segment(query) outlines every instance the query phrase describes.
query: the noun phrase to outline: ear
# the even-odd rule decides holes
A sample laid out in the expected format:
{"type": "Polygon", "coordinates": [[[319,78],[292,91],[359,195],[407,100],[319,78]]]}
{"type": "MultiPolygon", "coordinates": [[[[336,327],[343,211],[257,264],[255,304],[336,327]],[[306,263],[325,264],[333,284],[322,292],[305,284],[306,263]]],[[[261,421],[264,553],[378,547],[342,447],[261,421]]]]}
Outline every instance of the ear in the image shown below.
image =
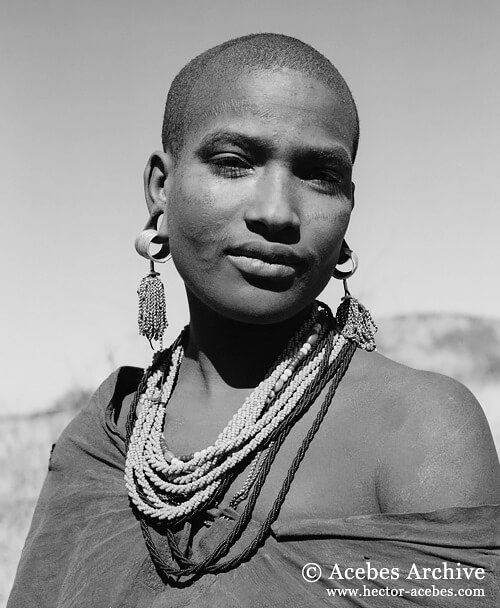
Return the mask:
{"type": "Polygon", "coordinates": [[[144,187],[145,197],[150,216],[150,221],[152,227],[156,227],[156,222],[159,216],[167,213],[167,204],[168,200],[167,191],[169,183],[168,179],[173,165],[171,154],[169,152],[157,151],[150,156],[144,172],[144,187]]]}
{"type": "MultiPolygon", "coordinates": [[[[350,248],[345,239],[344,239],[342,243],[341,249],[338,260],[337,265],[341,265],[348,262],[350,258],[349,257],[350,248]]],[[[351,196],[352,206],[354,209],[355,201],[355,196],[354,194],[355,190],[355,186],[354,182],[351,182],[351,196]]]]}
{"type": "Polygon", "coordinates": [[[341,248],[337,265],[341,265],[346,263],[350,260],[349,255],[350,249],[347,243],[344,238],[341,248]]]}

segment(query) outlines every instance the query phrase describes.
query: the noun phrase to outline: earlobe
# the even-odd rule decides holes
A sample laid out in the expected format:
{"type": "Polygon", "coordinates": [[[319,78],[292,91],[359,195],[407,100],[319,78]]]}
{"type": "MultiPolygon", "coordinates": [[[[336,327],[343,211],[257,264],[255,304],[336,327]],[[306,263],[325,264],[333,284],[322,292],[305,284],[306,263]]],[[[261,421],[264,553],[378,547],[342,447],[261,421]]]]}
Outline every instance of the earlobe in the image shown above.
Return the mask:
{"type": "Polygon", "coordinates": [[[344,239],[342,243],[340,254],[339,253],[339,258],[337,264],[340,265],[347,263],[349,260],[349,252],[351,251],[345,239],[344,239]]]}
{"type": "Polygon", "coordinates": [[[145,197],[149,212],[152,219],[157,219],[159,215],[166,213],[167,200],[166,187],[171,165],[170,154],[162,151],[156,151],[150,157],[147,163],[144,173],[144,187],[145,197]]]}

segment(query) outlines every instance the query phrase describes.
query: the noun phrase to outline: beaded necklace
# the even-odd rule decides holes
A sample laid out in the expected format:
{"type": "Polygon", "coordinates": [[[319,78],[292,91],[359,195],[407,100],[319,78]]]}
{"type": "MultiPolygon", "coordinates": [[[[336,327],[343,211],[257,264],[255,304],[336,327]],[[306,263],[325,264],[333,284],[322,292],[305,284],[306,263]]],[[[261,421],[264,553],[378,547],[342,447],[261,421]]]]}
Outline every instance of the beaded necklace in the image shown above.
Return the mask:
{"type": "MultiPolygon", "coordinates": [[[[147,545],[158,569],[169,577],[216,571],[227,567],[228,562],[217,564],[220,557],[226,554],[247,524],[265,478],[278,449],[295,421],[305,412],[331,378],[335,378],[332,395],[357,346],[370,350],[374,349],[373,334],[376,328],[368,311],[348,294],[340,306],[335,321],[327,305],[315,303],[311,316],[293,338],[271,371],[246,400],[220,434],[212,446],[185,456],[175,456],[164,443],[163,430],[166,408],[175,385],[183,354],[184,331],[170,349],[158,355],[146,373],[137,392],[127,423],[127,452],[125,479],[130,498],[139,517],[147,545]],[[171,528],[215,507],[241,469],[250,463],[250,469],[242,489],[233,496],[229,504],[234,508],[248,497],[248,502],[236,526],[226,540],[202,563],[191,562],[180,551],[171,528]],[[180,566],[166,564],[160,557],[148,532],[147,519],[153,522],[163,522],[172,554],[180,566]]],[[[277,515],[286,494],[282,489],[273,508],[275,518],[260,529],[265,535],[277,515]]],[[[322,405],[321,418],[311,436],[309,443],[328,409],[329,402],[322,405]]],[[[284,483],[289,487],[294,470],[284,483]]],[[[297,463],[297,468],[305,452],[307,445],[297,463]]]]}

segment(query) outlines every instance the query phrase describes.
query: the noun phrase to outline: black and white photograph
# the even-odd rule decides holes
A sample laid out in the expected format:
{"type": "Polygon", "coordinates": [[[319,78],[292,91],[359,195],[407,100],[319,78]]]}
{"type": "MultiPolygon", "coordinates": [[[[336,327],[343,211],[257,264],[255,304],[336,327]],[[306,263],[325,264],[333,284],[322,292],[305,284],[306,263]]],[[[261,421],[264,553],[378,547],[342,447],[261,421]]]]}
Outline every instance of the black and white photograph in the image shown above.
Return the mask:
{"type": "Polygon", "coordinates": [[[2,256],[0,427],[0,608],[404,608],[497,608],[500,604],[500,179],[500,4],[492,0],[312,0],[308,2],[216,0],[210,2],[150,0],[4,0],[0,8],[2,256]]]}

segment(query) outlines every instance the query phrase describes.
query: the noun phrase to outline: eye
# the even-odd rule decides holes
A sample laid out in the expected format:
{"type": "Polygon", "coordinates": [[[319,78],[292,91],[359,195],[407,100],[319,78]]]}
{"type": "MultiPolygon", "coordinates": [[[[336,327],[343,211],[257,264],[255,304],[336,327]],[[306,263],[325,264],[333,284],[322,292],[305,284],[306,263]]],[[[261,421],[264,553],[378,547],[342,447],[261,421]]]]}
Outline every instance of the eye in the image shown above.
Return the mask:
{"type": "Polygon", "coordinates": [[[309,183],[321,192],[328,194],[336,194],[342,190],[343,178],[341,174],[333,169],[330,169],[322,167],[304,167],[297,171],[296,170],[297,177],[309,183]]]}
{"type": "Polygon", "coordinates": [[[210,164],[214,173],[223,177],[232,178],[237,178],[246,176],[251,172],[252,168],[248,162],[240,156],[233,154],[216,155],[209,160],[210,164]]]}

